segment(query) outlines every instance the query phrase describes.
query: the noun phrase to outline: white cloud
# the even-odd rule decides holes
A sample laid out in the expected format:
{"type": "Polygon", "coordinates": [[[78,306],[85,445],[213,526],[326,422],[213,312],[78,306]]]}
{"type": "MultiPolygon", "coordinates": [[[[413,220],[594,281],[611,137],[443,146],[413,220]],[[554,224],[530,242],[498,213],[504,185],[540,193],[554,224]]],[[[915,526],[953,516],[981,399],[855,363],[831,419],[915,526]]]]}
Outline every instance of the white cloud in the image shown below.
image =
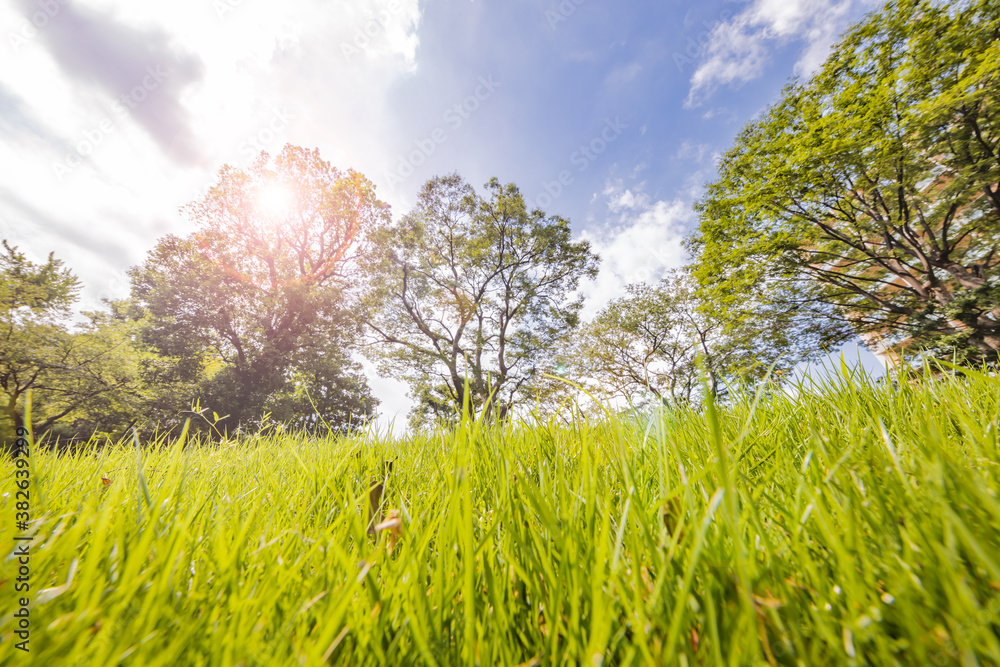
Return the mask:
{"type": "Polygon", "coordinates": [[[682,266],[685,261],[685,252],[682,246],[685,228],[693,221],[694,213],[689,202],[678,200],[653,202],[645,194],[623,188],[620,182],[610,183],[603,193],[607,198],[610,212],[620,214],[611,227],[599,233],[585,232],[581,237],[591,242],[593,250],[601,256],[600,272],[596,280],[581,285],[581,293],[585,296],[584,319],[590,319],[612,299],[622,295],[627,284],[641,282],[654,282],[660,280],[668,270],[682,266]]]}
{"type": "Polygon", "coordinates": [[[676,159],[689,161],[698,166],[704,165],[706,159],[713,156],[714,145],[706,143],[696,143],[686,139],[681,144],[674,156],[676,159]]]}
{"type": "Polygon", "coordinates": [[[623,187],[621,178],[607,182],[605,187],[601,194],[607,198],[607,205],[611,212],[618,213],[625,209],[635,209],[639,207],[645,208],[648,204],[648,197],[641,192],[645,183],[641,183],[635,186],[635,193],[631,188],[627,189],[623,187]]]}
{"type": "Polygon", "coordinates": [[[33,1],[0,2],[0,31],[6,66],[0,70],[0,233],[37,258],[54,251],[84,280],[84,306],[95,307],[99,296],[124,289],[116,275],[134,263],[165,233],[188,233],[191,225],[177,214],[177,208],[202,194],[224,163],[247,163],[262,147],[274,153],[286,142],[318,147],[333,164],[371,174],[383,173],[389,154],[386,128],[393,126],[389,96],[395,84],[415,71],[421,14],[418,0],[289,0],[281,4],[230,0],[177,0],[166,12],[159,6],[122,0],[80,0],[52,3],[52,16],[38,18],[33,1]],[[150,77],[135,109],[124,107],[119,94],[141,85],[149,67],[167,71],[162,83],[150,77]],[[83,21],[87,29],[68,41],[61,38],[83,21]]]}
{"type": "MultiPolygon", "coordinates": [[[[166,5],[118,0],[77,0],[48,3],[52,13],[43,17],[32,0],[0,3],[0,48],[4,65],[0,70],[0,235],[39,261],[52,251],[83,280],[82,308],[98,308],[102,297],[126,297],[129,285],[123,270],[138,263],[161,235],[190,233],[193,225],[176,213],[178,208],[204,193],[222,164],[246,164],[262,147],[274,153],[286,142],[318,148],[334,165],[372,175],[385,173],[392,155],[392,90],[416,70],[421,17],[420,0],[287,0],[279,4],[246,0],[178,0],[166,5]],[[147,66],[173,70],[161,84],[152,78],[139,108],[122,110],[119,95],[142,83],[147,66]],[[87,31],[75,30],[83,21],[87,31]]],[[[375,379],[372,383],[388,418],[406,407],[405,389],[390,380],[375,379]]]]}
{"type": "Polygon", "coordinates": [[[829,52],[830,48],[844,30],[865,11],[875,4],[874,0],[754,0],[746,9],[731,19],[715,26],[704,49],[702,61],[690,79],[691,88],[685,105],[689,107],[698,106],[711,96],[719,86],[743,83],[761,77],[767,65],[772,47],[801,42],[802,50],[794,68],[795,75],[807,76],[819,69],[829,52]]]}

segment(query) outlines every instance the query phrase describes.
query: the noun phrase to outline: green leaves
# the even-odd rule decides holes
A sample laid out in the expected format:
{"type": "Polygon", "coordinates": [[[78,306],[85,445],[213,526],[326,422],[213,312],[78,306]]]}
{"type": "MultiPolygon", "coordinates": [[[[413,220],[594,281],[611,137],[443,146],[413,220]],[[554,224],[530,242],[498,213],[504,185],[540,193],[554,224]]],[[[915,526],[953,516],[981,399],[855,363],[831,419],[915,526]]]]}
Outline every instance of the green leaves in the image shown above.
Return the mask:
{"type": "Polygon", "coordinates": [[[0,435],[5,441],[13,442],[12,431],[29,417],[24,414],[24,397],[29,390],[34,391],[34,410],[31,420],[37,434],[89,437],[94,430],[104,430],[123,411],[127,412],[138,387],[140,353],[134,344],[134,328],[96,313],[87,313],[89,321],[71,328],[71,310],[79,290],[79,281],[61,262],[50,255],[44,264],[36,264],[5,242],[0,261],[0,401],[3,414],[3,428],[0,435]]]}
{"type": "Polygon", "coordinates": [[[289,427],[309,429],[344,428],[365,423],[373,414],[376,400],[372,397],[359,364],[350,357],[360,331],[357,261],[366,251],[367,235],[388,218],[387,206],[376,198],[373,184],[358,172],[337,170],[319,156],[318,152],[288,145],[273,159],[264,152],[248,170],[225,166],[208,195],[185,209],[200,228],[188,238],[164,237],[132,273],[134,317],[142,319],[144,342],[172,361],[172,368],[156,371],[185,395],[181,404],[172,399],[165,408],[176,414],[198,396],[209,407],[227,416],[220,429],[252,428],[265,412],[289,427]]]}
{"type": "Polygon", "coordinates": [[[699,387],[703,377],[709,379],[708,392],[714,394],[725,390],[725,385],[760,380],[774,366],[779,375],[792,367],[798,360],[785,329],[774,325],[780,318],[770,318],[766,306],[741,300],[737,306],[721,309],[717,301],[704,299],[690,275],[681,271],[674,271],[656,285],[635,284],[627,287],[628,295],[611,301],[580,333],[573,348],[565,354],[577,376],[596,385],[597,393],[606,398],[624,398],[636,406],[651,397],[657,402],[681,405],[699,403],[703,395],[699,387]]]}
{"type": "Polygon", "coordinates": [[[456,416],[468,398],[473,414],[504,415],[526,398],[541,370],[552,366],[558,341],[577,324],[581,300],[572,295],[582,279],[595,277],[598,261],[587,242],[573,242],[568,220],[527,209],[516,186],[491,180],[480,195],[457,175],[432,179],[423,187],[417,207],[400,221],[382,226],[373,239],[373,253],[366,263],[368,319],[374,353],[384,374],[404,375],[419,402],[416,420],[456,416]]]}
{"type": "MultiPolygon", "coordinates": [[[[851,31],[835,49],[822,70],[809,81],[791,84],[764,117],[748,126],[721,162],[719,176],[700,204],[701,224],[689,247],[697,254],[696,276],[711,296],[726,306],[754,292],[805,317],[849,323],[854,330],[891,345],[907,341],[912,348],[994,360],[1000,348],[1000,297],[994,289],[1000,258],[1000,117],[992,100],[1000,93],[1000,69],[988,55],[995,52],[1000,13],[995,3],[979,1],[945,5],[922,0],[903,0],[891,3],[851,31]]],[[[822,337],[836,339],[835,327],[822,337]]]]}
{"type": "Polygon", "coordinates": [[[40,265],[32,262],[21,252],[3,240],[3,251],[0,255],[0,311],[6,320],[24,310],[31,311],[31,317],[66,315],[75,301],[81,287],[79,281],[62,262],[50,254],[46,262],[40,265]]]}

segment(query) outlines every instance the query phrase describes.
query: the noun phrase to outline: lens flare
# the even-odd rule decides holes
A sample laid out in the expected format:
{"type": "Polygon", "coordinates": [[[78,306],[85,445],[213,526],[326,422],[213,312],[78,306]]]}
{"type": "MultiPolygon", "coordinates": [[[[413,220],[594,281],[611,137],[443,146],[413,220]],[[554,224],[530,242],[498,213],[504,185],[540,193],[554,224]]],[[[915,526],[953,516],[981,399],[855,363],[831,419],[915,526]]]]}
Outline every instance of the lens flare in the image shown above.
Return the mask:
{"type": "Polygon", "coordinates": [[[286,217],[291,211],[294,201],[294,196],[290,189],[280,184],[275,183],[266,185],[260,192],[257,197],[257,208],[264,214],[270,217],[279,218],[286,217]]]}

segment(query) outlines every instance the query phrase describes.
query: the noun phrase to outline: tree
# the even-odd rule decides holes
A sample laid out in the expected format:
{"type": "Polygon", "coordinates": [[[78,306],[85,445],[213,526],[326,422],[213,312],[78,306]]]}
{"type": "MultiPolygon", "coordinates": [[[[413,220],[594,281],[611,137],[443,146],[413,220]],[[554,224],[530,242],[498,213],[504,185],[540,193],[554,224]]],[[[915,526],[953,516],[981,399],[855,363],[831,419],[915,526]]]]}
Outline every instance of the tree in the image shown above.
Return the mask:
{"type": "Polygon", "coordinates": [[[701,224],[689,247],[697,254],[697,277],[720,304],[733,306],[750,290],[773,295],[778,288],[787,292],[783,301],[810,317],[818,315],[847,323],[866,338],[975,359],[996,359],[1000,346],[1000,105],[1000,4],[986,0],[946,3],[923,0],[894,0],[848,33],[813,80],[788,86],[778,104],[744,130],[720,164],[719,177],[699,205],[701,224]]]}
{"type": "Polygon", "coordinates": [[[373,415],[377,402],[371,394],[364,375],[354,361],[345,362],[344,356],[335,349],[310,346],[302,350],[295,368],[284,388],[270,395],[263,408],[272,420],[292,429],[313,433],[323,433],[329,430],[346,432],[352,427],[362,425],[373,415]],[[352,372],[345,372],[348,367],[352,372]]]}
{"type": "Polygon", "coordinates": [[[537,210],[528,212],[516,186],[491,179],[481,196],[457,175],[434,178],[423,186],[417,206],[399,222],[386,225],[380,230],[367,271],[371,285],[369,327],[382,372],[402,373],[418,399],[426,399],[427,414],[439,414],[446,400],[453,410],[468,403],[472,413],[503,418],[524,398],[526,388],[537,374],[551,365],[555,341],[578,324],[581,299],[573,296],[581,278],[596,276],[598,260],[587,242],[572,242],[569,221],[537,210]]]}
{"type": "Polygon", "coordinates": [[[322,160],[318,152],[287,145],[274,160],[263,152],[248,169],[223,166],[217,183],[203,199],[186,207],[199,229],[188,237],[165,236],[131,274],[134,318],[146,318],[144,340],[178,365],[164,371],[174,381],[194,382],[201,404],[225,417],[223,427],[229,430],[248,426],[271,407],[299,424],[323,421],[339,427],[362,423],[372,416],[375,404],[358,363],[351,357],[360,327],[353,302],[356,292],[356,258],[365,250],[365,233],[387,217],[388,207],[376,198],[373,184],[356,171],[341,172],[322,160]]]}
{"type": "Polygon", "coordinates": [[[727,382],[760,380],[769,370],[781,375],[799,360],[791,350],[786,328],[779,326],[757,308],[758,318],[733,318],[702,302],[695,283],[685,271],[675,270],[656,285],[636,284],[627,286],[627,296],[612,300],[591,322],[583,327],[575,351],[576,374],[591,381],[606,397],[622,397],[638,403],[644,393],[663,403],[688,404],[698,399],[705,376],[712,394],[717,396],[727,382]]]}
{"type": "Polygon", "coordinates": [[[129,328],[106,321],[100,314],[90,313],[88,322],[71,329],[72,308],[81,286],[75,275],[51,254],[44,264],[33,263],[21,252],[4,241],[0,262],[0,389],[5,399],[4,416],[11,429],[3,437],[10,442],[16,428],[25,426],[25,400],[28,390],[32,391],[32,418],[30,427],[39,434],[60,426],[62,435],[90,435],[79,428],[63,427],[114,405],[116,410],[138,390],[138,357],[129,328]]]}

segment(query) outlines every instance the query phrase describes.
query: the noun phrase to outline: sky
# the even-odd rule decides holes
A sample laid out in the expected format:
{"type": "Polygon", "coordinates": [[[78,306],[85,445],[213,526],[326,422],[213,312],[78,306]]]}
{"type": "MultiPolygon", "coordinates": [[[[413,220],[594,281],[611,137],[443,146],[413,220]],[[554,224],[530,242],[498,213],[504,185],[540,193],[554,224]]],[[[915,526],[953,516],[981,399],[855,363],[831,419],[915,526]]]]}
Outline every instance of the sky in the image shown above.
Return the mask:
{"type": "MultiPolygon", "coordinates": [[[[336,167],[364,172],[397,216],[407,212],[427,178],[456,171],[477,187],[492,177],[517,184],[529,203],[570,219],[575,235],[590,240],[603,259],[598,280],[583,286],[588,318],[631,282],[658,280],[666,270],[686,263],[682,240],[697,224],[692,206],[714,174],[714,163],[743,127],[776,100],[791,77],[807,77],[820,66],[837,37],[876,5],[870,0],[615,0],[174,0],[170,3],[126,0],[0,0],[0,235],[38,261],[54,251],[84,281],[81,309],[128,295],[127,268],[141,262],[160,236],[193,232],[195,228],[178,210],[207,191],[223,164],[246,166],[262,149],[274,154],[286,143],[317,149],[336,167]]],[[[404,384],[370,373],[383,421],[404,415],[409,405],[404,384]]],[[[848,361],[878,374],[878,360],[855,343],[843,350],[848,361]]]]}

